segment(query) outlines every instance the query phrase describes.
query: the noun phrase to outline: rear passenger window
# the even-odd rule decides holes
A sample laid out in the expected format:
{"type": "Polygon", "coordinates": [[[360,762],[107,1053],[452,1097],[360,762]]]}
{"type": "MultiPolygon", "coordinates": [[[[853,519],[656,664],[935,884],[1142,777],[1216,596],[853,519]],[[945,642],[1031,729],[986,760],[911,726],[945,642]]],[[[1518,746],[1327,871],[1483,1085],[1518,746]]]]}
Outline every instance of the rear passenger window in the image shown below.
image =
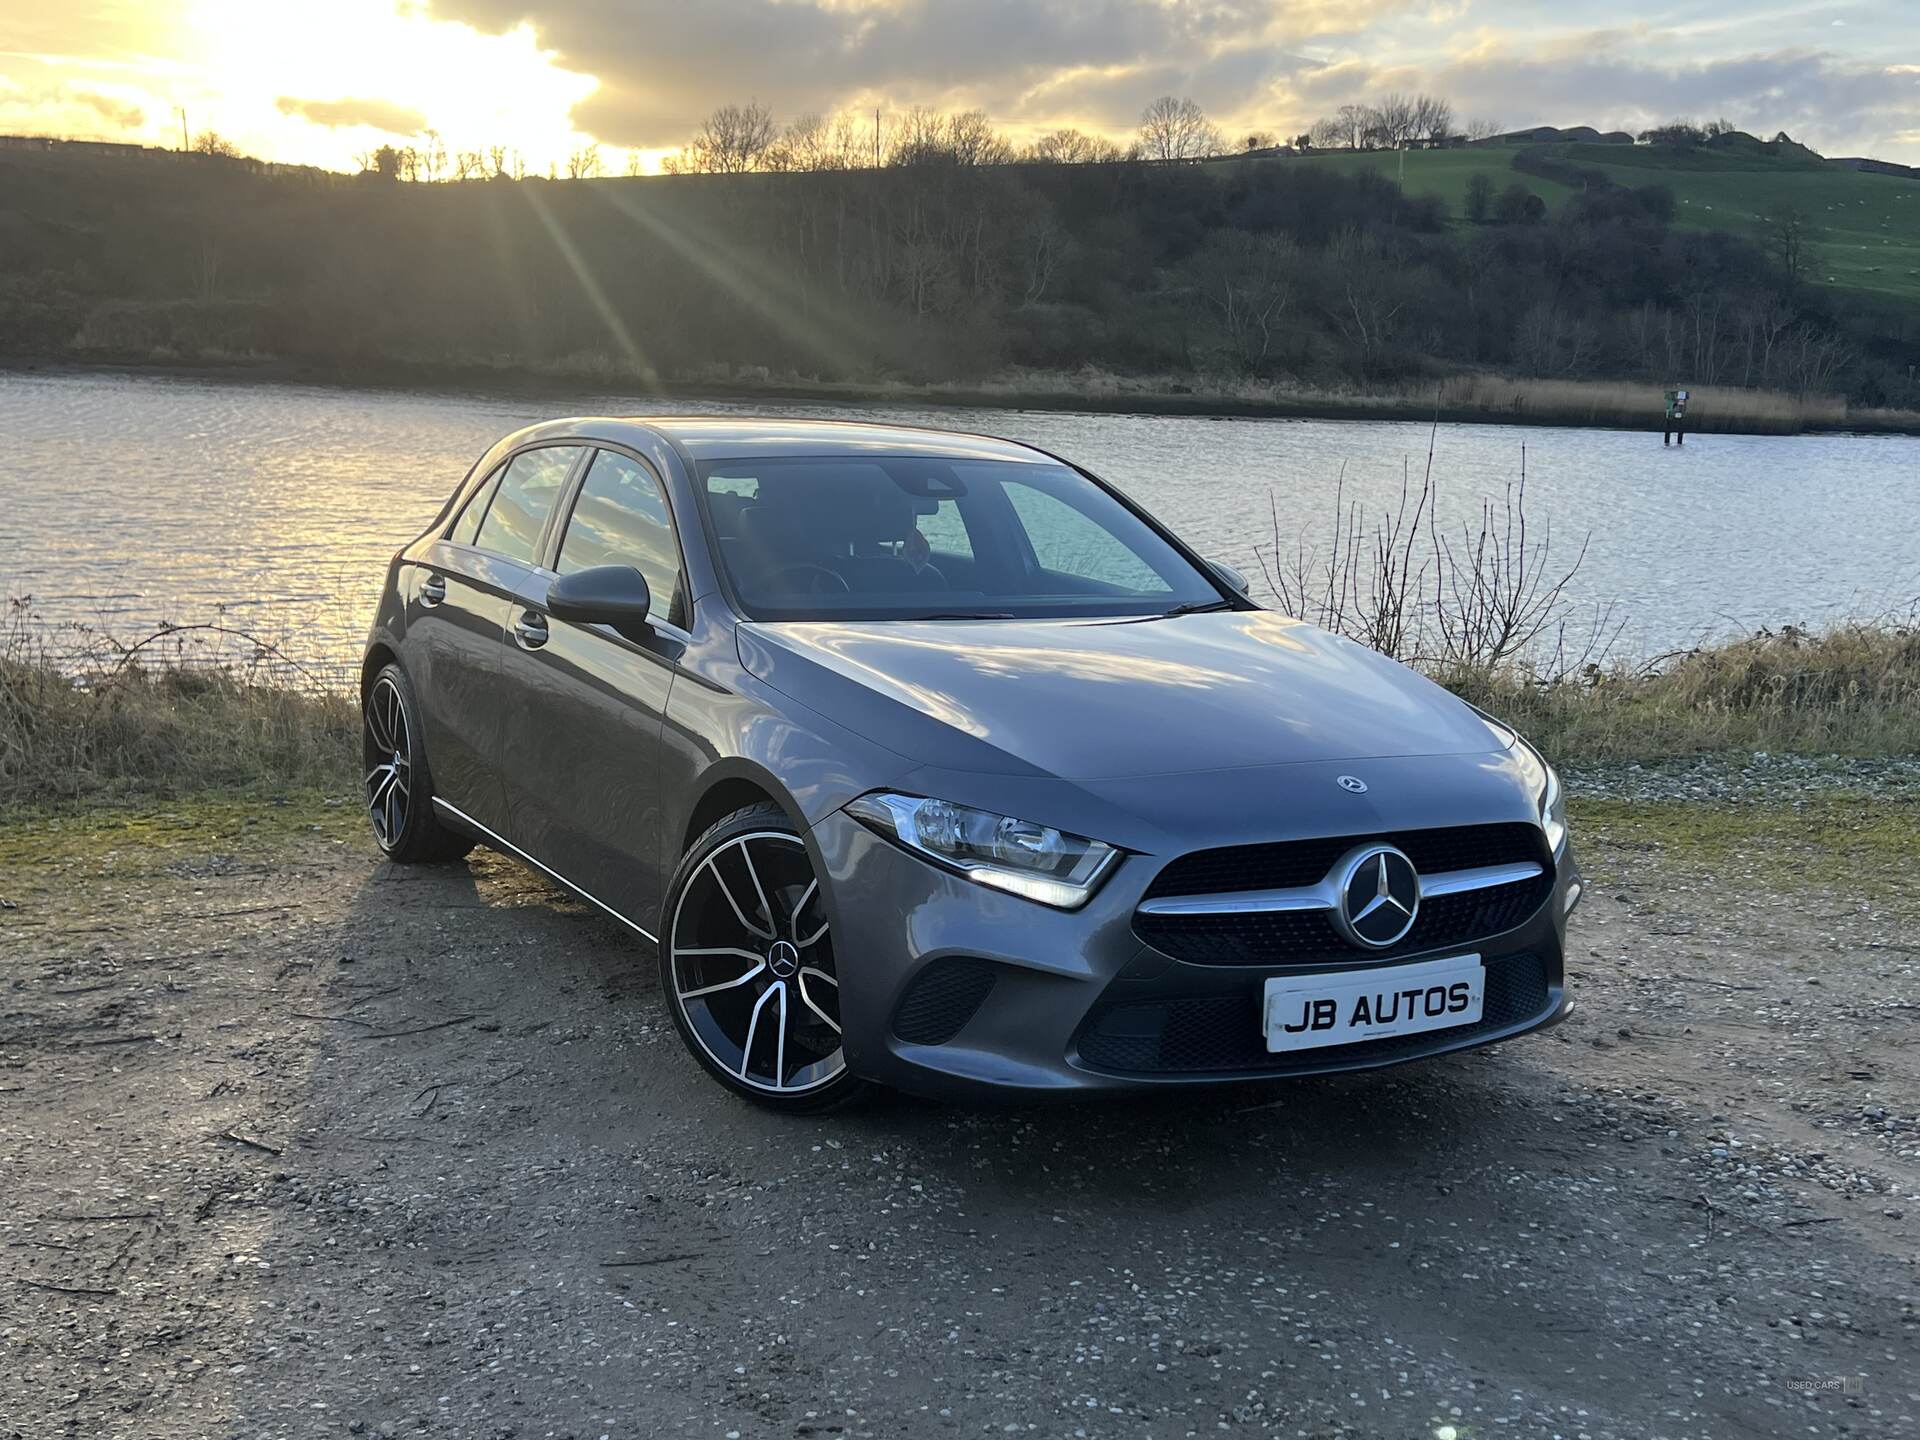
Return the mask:
{"type": "Polygon", "coordinates": [[[474,541],[478,547],[524,563],[534,562],[544,526],[583,447],[561,446],[526,451],[509,463],[474,541]]]}
{"type": "Polygon", "coordinates": [[[489,502],[505,468],[504,464],[495,470],[471,495],[450,532],[451,537],[456,544],[472,545],[489,502]]]}
{"type": "Polygon", "coordinates": [[[631,565],[645,576],[651,596],[650,615],[673,617],[679,584],[679,562],[670,517],[656,477],[643,463],[614,451],[597,452],[568,521],[556,566],[560,574],[601,565],[631,565]]]}

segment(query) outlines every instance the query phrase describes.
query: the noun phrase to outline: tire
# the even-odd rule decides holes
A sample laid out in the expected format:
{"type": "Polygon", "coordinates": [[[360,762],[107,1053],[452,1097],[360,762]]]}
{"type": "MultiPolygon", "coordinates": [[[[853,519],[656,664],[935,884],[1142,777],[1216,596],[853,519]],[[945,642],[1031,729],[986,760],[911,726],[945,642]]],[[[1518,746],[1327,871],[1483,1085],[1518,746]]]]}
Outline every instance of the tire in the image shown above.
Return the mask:
{"type": "Polygon", "coordinates": [[[363,798],[377,844],[388,859],[400,863],[439,862],[460,859],[473,848],[474,841],[442,824],[433,808],[431,776],[425,755],[419,709],[404,671],[392,662],[381,669],[367,689],[363,712],[363,798]]]}
{"type": "Polygon", "coordinates": [[[838,1108],[864,1095],[870,1087],[847,1070],[839,1029],[838,981],[818,880],[800,833],[780,807],[768,801],[741,809],[717,822],[694,841],[678,866],[667,891],[659,959],[661,988],[673,1021],[689,1051],[714,1079],[734,1094],[772,1110],[803,1115],[838,1108]]]}

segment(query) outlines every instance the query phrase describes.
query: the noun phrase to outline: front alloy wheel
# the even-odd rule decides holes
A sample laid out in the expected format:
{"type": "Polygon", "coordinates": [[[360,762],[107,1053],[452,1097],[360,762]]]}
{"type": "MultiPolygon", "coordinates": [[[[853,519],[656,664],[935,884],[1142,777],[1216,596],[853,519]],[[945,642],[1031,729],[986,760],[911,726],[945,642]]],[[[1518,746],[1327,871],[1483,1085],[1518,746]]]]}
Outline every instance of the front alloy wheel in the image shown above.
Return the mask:
{"type": "Polygon", "coordinates": [[[839,1104],[860,1087],[846,1069],[840,1019],[839,981],[821,890],[804,843],[777,806],[749,806],[713,827],[688,852],[670,894],[667,934],[661,948],[662,982],[684,1041],[709,1071],[735,1092],[778,1109],[815,1110],[839,1104]]]}

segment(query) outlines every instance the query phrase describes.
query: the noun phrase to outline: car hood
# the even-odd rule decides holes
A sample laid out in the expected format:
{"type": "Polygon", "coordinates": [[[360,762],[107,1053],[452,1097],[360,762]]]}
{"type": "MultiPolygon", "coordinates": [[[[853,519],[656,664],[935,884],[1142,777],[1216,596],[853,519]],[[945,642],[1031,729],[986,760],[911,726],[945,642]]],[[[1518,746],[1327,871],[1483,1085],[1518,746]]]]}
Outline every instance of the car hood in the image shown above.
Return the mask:
{"type": "Polygon", "coordinates": [[[1142,619],[741,624],[737,633],[743,666],[771,687],[872,741],[928,766],[1085,780],[1333,760],[1495,752],[1511,740],[1457,698],[1408,669],[1358,644],[1272,612],[1249,610],[1142,619]]]}

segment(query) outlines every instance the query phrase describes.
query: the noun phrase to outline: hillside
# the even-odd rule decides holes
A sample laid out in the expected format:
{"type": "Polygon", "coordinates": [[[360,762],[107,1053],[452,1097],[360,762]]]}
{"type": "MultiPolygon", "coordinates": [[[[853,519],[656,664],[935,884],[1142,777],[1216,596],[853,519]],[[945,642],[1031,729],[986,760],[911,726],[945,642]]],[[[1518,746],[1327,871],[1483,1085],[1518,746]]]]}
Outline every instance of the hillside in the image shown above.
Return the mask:
{"type": "MultiPolygon", "coordinates": [[[[1827,163],[1805,151],[1775,156],[1744,147],[1714,146],[1693,150],[1585,143],[1562,143],[1524,148],[1566,164],[1595,169],[1622,186],[1667,185],[1677,197],[1676,226],[1753,238],[1761,216],[1789,205],[1806,215],[1814,263],[1809,280],[1821,287],[1920,302],[1920,181],[1827,163]]],[[[1484,145],[1452,150],[1393,152],[1325,152],[1273,162],[1347,171],[1372,171],[1399,181],[1410,195],[1437,194],[1456,217],[1463,213],[1469,178],[1484,173],[1498,190],[1518,182],[1557,211],[1575,191],[1570,185],[1513,168],[1522,146],[1484,145]]]]}
{"type": "Polygon", "coordinates": [[[1192,165],[903,163],[856,170],[567,180],[501,178],[440,183],[260,170],[202,155],[89,160],[0,152],[0,354],[88,362],[293,362],[338,375],[563,374],[647,387],[969,385],[1037,372],[1148,377],[1167,395],[1217,394],[1240,385],[1349,394],[1427,393],[1443,378],[1508,376],[1549,385],[1598,381],[1784,392],[1795,404],[1838,393],[1855,406],[1915,409],[1920,318],[1889,228],[1916,199],[1861,205],[1864,196],[1920,194],[1909,180],[1819,167],[1669,173],[1633,147],[1577,146],[1408,153],[1405,191],[1378,172],[1401,157],[1335,155],[1192,165]],[[1752,210],[1785,185],[1819,217],[1820,284],[1798,281],[1746,234],[1752,210]],[[1547,203],[1506,223],[1469,226],[1458,215],[1476,168],[1502,190],[1517,180],[1547,203]],[[1613,165],[1632,186],[1581,188],[1573,159],[1613,165]]]}

